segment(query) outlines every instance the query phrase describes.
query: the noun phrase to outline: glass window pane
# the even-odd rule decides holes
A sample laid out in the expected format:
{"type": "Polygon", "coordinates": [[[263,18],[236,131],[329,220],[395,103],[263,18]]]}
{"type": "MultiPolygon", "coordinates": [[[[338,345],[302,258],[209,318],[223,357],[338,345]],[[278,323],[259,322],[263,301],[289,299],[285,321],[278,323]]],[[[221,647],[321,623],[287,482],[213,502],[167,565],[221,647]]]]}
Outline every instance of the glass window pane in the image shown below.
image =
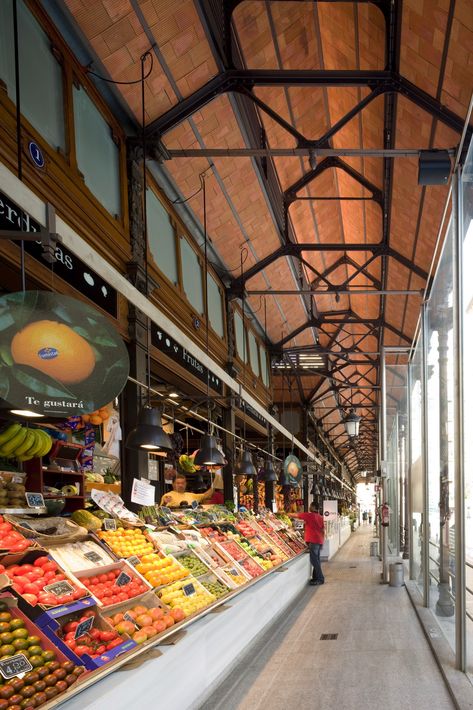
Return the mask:
{"type": "Polygon", "coordinates": [[[463,395],[464,399],[463,414],[463,430],[465,490],[465,555],[466,605],[469,615],[466,619],[467,639],[467,672],[473,674],[473,622],[470,617],[473,604],[473,574],[473,438],[471,434],[473,430],[473,369],[470,364],[473,358],[473,281],[470,274],[470,266],[473,262],[473,144],[471,142],[462,175],[463,211],[463,282],[462,286],[463,294],[463,361],[465,365],[463,369],[463,395]]]}
{"type": "Polygon", "coordinates": [[[261,345],[259,349],[260,354],[261,372],[262,379],[265,386],[269,386],[268,365],[267,359],[267,355],[265,350],[261,345]]]}
{"type": "Polygon", "coordinates": [[[153,191],[148,188],[147,195],[148,241],[150,253],[156,265],[165,276],[176,285],[178,282],[175,231],[167,211],[153,191]]]}
{"type": "Polygon", "coordinates": [[[224,338],[223,298],[222,300],[222,294],[219,285],[209,272],[207,276],[208,298],[208,307],[209,321],[212,328],[220,337],[224,338]]]}
{"type": "Polygon", "coordinates": [[[410,484],[412,515],[411,527],[412,545],[412,577],[421,592],[423,588],[422,557],[422,548],[424,496],[423,483],[422,414],[422,330],[419,334],[418,342],[412,360],[410,368],[410,403],[411,425],[411,459],[410,484]]]}
{"type": "Polygon", "coordinates": [[[428,485],[430,605],[435,613],[449,643],[455,650],[454,591],[455,559],[455,523],[453,446],[454,438],[454,359],[452,291],[453,266],[452,261],[452,231],[450,226],[446,238],[427,309],[428,343],[428,376],[427,387],[428,409],[428,485]]]}
{"type": "Polygon", "coordinates": [[[119,216],[121,212],[120,189],[120,173],[119,150],[113,140],[110,127],[83,88],[74,87],[73,92],[75,134],[77,161],[79,169],[83,175],[86,185],[108,211],[113,215],[119,216]]]}
{"type": "Polygon", "coordinates": [[[3,0],[0,4],[0,79],[5,83],[9,97],[15,101],[15,78],[14,55],[13,11],[13,4],[12,0],[3,0]]]}
{"type": "Polygon", "coordinates": [[[260,375],[260,371],[258,355],[258,345],[255,336],[251,330],[248,334],[249,340],[249,349],[250,361],[251,367],[254,373],[258,376],[260,375]]]}
{"type": "Polygon", "coordinates": [[[244,335],[243,326],[243,322],[242,318],[238,312],[234,312],[234,316],[235,338],[237,354],[243,362],[245,358],[244,335]]]}
{"type": "Polygon", "coordinates": [[[204,310],[202,282],[202,269],[197,254],[187,240],[182,236],[180,240],[181,251],[182,273],[182,285],[187,298],[196,311],[203,316],[204,310]]]}
{"type": "MultiPolygon", "coordinates": [[[[53,147],[65,150],[65,129],[62,68],[52,53],[50,40],[24,3],[20,0],[18,7],[20,73],[21,89],[21,111],[23,115],[53,147]]],[[[3,0],[0,4],[0,77],[6,83],[9,97],[16,102],[13,32],[13,16],[11,0],[3,0]]]]}

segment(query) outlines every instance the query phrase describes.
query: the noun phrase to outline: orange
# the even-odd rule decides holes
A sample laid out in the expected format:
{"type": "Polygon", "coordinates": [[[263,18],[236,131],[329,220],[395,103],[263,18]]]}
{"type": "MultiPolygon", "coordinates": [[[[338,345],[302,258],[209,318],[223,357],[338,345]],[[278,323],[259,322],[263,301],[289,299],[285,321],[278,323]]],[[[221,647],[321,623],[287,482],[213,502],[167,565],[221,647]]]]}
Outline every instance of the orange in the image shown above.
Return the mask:
{"type": "Polygon", "coordinates": [[[26,326],[14,336],[11,345],[11,352],[14,362],[32,367],[65,384],[75,384],[81,382],[91,375],[95,366],[95,354],[87,341],[68,326],[54,321],[44,320],[31,323],[26,326]]]}

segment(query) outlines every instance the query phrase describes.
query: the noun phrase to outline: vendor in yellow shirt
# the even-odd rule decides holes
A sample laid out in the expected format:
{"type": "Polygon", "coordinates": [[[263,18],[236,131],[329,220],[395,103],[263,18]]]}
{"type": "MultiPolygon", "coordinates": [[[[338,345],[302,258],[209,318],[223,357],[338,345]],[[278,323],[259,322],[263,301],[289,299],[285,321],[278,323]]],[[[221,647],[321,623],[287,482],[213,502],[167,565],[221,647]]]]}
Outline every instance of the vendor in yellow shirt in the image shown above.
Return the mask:
{"type": "Polygon", "coordinates": [[[213,486],[201,494],[186,492],[187,479],[184,475],[178,473],[175,477],[172,486],[173,490],[163,495],[161,499],[160,505],[164,506],[177,508],[180,507],[181,503],[186,502],[190,507],[193,501],[201,502],[212,497],[214,491],[213,486]]]}

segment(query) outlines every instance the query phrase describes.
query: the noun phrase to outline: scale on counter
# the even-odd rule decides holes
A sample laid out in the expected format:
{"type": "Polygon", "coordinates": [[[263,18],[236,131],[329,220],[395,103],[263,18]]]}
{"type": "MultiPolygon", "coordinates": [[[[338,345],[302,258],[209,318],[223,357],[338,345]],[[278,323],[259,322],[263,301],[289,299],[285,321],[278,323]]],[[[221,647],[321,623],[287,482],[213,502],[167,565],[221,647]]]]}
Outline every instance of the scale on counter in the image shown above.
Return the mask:
{"type": "Polygon", "coordinates": [[[80,457],[84,449],[83,445],[62,441],[59,440],[55,442],[51,451],[48,457],[50,462],[48,466],[44,466],[43,468],[49,471],[66,472],[81,472],[80,457]]]}

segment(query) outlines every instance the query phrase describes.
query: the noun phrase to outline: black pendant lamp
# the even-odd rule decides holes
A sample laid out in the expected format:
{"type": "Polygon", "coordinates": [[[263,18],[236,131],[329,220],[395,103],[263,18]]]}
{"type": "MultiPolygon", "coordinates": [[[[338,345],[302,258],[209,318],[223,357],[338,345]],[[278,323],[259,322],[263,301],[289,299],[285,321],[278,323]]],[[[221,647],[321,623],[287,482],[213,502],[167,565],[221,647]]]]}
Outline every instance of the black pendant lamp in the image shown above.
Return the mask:
{"type": "MultiPolygon", "coordinates": [[[[150,406],[151,394],[150,329],[150,320],[148,316],[147,321],[147,395],[146,402],[139,415],[137,425],[128,435],[125,444],[127,448],[152,452],[163,451],[171,451],[173,447],[170,437],[164,431],[161,424],[161,409],[150,406]]],[[[143,180],[143,199],[142,203],[143,215],[143,233],[145,268],[145,277],[146,297],[148,297],[149,288],[148,267],[148,244],[147,221],[147,189],[146,156],[145,109],[145,102],[144,85],[145,79],[144,68],[146,59],[151,56],[147,51],[141,58],[141,92],[142,126],[143,180]]]]}
{"type": "Polygon", "coordinates": [[[256,468],[253,462],[252,456],[249,450],[244,449],[242,453],[241,458],[237,465],[236,470],[236,474],[239,475],[252,476],[257,477],[257,472],[256,468]]]}
{"type": "Polygon", "coordinates": [[[264,470],[264,480],[267,482],[276,482],[278,479],[278,477],[271,459],[267,459],[265,463],[264,470]]]}
{"type": "MultiPolygon", "coordinates": [[[[201,438],[200,447],[194,458],[194,465],[218,468],[224,466],[226,462],[223,453],[218,449],[216,436],[211,435],[210,408],[210,371],[207,366],[207,433],[201,438]]],[[[201,187],[203,194],[203,220],[204,242],[204,263],[205,285],[205,300],[204,304],[206,327],[206,353],[209,357],[209,320],[208,297],[208,266],[207,243],[207,222],[206,195],[205,172],[200,174],[201,187]]]]}

